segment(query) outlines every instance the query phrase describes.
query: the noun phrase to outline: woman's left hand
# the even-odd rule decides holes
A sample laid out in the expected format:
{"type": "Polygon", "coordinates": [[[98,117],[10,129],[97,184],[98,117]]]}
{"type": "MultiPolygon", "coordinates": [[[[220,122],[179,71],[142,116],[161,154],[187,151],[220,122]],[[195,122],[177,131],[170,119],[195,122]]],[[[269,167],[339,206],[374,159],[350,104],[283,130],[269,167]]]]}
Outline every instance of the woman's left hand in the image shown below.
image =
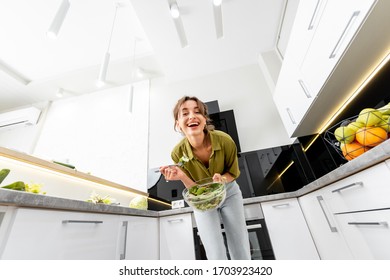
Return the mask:
{"type": "Polygon", "coordinates": [[[216,182],[220,182],[227,183],[227,178],[218,173],[215,173],[213,177],[213,181],[216,182]]]}

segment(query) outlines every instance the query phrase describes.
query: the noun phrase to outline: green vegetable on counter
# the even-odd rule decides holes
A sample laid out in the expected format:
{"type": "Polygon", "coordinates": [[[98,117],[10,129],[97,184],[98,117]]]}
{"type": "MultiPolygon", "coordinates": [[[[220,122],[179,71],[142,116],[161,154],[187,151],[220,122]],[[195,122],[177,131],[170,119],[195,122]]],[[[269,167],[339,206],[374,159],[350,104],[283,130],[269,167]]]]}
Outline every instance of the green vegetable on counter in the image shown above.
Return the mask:
{"type": "Polygon", "coordinates": [[[4,186],[2,188],[14,190],[21,191],[25,191],[26,189],[25,183],[21,181],[16,181],[18,182],[15,182],[11,184],[4,186]]]}
{"type": "Polygon", "coordinates": [[[10,169],[2,169],[0,172],[0,184],[1,184],[3,180],[7,177],[10,172],[10,169]]]}

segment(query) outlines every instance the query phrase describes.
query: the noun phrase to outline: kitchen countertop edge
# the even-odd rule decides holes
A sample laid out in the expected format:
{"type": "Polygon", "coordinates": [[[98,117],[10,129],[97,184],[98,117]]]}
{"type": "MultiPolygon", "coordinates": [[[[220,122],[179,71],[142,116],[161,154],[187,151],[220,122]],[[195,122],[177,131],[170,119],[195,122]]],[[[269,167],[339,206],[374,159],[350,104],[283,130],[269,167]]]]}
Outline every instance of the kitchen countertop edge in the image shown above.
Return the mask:
{"type": "MultiPolygon", "coordinates": [[[[127,207],[113,205],[97,204],[83,201],[30,193],[4,189],[0,189],[0,205],[48,209],[100,213],[152,217],[158,217],[188,213],[194,211],[189,207],[159,211],[147,210],[140,210],[127,207]]],[[[336,169],[321,177],[309,184],[296,191],[249,198],[244,199],[244,205],[299,197],[324,187],[328,185],[379,163],[384,162],[390,158],[390,140],[383,143],[375,147],[361,155],[357,158],[348,162],[336,169]]]]}

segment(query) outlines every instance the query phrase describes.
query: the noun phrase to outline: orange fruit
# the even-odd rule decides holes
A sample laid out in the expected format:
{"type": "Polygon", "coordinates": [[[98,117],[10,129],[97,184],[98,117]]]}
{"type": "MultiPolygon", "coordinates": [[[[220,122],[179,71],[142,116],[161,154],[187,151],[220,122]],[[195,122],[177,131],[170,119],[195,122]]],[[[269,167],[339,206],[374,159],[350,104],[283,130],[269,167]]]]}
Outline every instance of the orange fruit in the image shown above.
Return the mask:
{"type": "Polygon", "coordinates": [[[386,130],[380,127],[365,127],[358,129],[356,132],[356,141],[365,146],[373,147],[381,143],[387,139],[388,135],[386,130]]]}
{"type": "Polygon", "coordinates": [[[352,142],[347,144],[343,143],[340,144],[340,146],[343,156],[349,161],[359,156],[368,150],[369,150],[369,147],[366,147],[356,141],[354,141],[352,142]]]}

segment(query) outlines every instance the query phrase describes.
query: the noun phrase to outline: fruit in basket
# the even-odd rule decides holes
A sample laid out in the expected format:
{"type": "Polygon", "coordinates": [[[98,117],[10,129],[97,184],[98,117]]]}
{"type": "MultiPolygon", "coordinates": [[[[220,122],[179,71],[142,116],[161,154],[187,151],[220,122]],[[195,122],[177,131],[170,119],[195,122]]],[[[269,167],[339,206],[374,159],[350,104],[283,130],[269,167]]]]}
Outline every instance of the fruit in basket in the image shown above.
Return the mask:
{"type": "MultiPolygon", "coordinates": [[[[384,119],[380,121],[377,125],[374,126],[379,127],[383,129],[387,132],[390,132],[390,119],[388,118],[384,118],[384,119]]],[[[383,117],[387,116],[389,115],[383,115],[383,117]]]]}
{"type": "Polygon", "coordinates": [[[334,134],[337,140],[341,143],[351,143],[355,138],[355,130],[352,129],[347,126],[341,126],[335,129],[334,134]]]}
{"type": "Polygon", "coordinates": [[[353,142],[345,144],[346,143],[341,143],[340,146],[340,148],[344,157],[349,161],[359,156],[368,150],[370,149],[356,141],[353,141],[353,142]]]}
{"type": "Polygon", "coordinates": [[[368,126],[370,127],[375,125],[379,123],[382,119],[383,115],[379,110],[372,108],[365,108],[360,112],[358,118],[357,117],[356,121],[362,123],[366,126],[368,126]]]}
{"type": "Polygon", "coordinates": [[[359,129],[365,126],[363,125],[365,124],[355,121],[352,122],[347,125],[348,129],[349,128],[355,131],[355,132],[359,129]]]}
{"type": "Polygon", "coordinates": [[[386,105],[382,107],[377,109],[379,111],[383,114],[386,115],[390,115],[390,103],[386,104],[386,105]]]}
{"type": "Polygon", "coordinates": [[[372,147],[376,146],[384,141],[388,138],[388,135],[386,130],[380,127],[363,127],[356,132],[356,141],[365,146],[372,147]]]}

